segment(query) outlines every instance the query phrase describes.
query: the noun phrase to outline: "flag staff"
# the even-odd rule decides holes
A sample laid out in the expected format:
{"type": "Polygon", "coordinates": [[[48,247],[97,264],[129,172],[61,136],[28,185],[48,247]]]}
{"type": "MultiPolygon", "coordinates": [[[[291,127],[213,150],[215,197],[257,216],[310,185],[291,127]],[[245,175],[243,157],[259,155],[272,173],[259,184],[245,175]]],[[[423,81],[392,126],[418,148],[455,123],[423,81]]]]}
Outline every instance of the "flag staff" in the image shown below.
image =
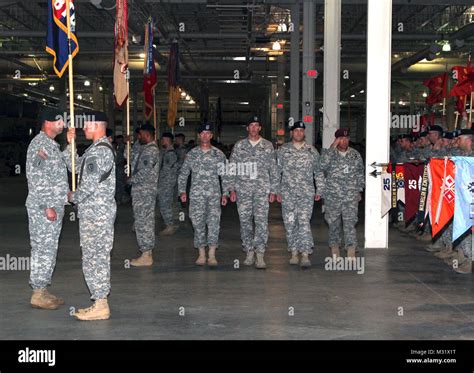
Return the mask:
{"type": "MultiPolygon", "coordinates": [[[[130,99],[129,95],[130,89],[130,72],[128,67],[127,65],[126,76],[127,87],[126,116],[126,134],[128,139],[130,139],[130,99]]],[[[130,169],[131,165],[130,158],[130,141],[127,141],[127,150],[126,148],[127,154],[127,176],[130,177],[130,169]]]]}
{"type": "MultiPolygon", "coordinates": [[[[157,119],[156,100],[156,92],[154,88],[153,90],[153,114],[155,133],[155,142],[157,139],[158,134],[157,119]]],[[[154,61],[153,62],[154,64],[154,61]]]]}
{"type": "MultiPolygon", "coordinates": [[[[74,98],[73,75],[73,61],[71,43],[71,23],[70,4],[70,0],[66,0],[67,27],[68,49],[68,60],[69,64],[68,68],[69,84],[69,94],[70,116],[70,128],[75,128],[74,117],[74,98]]],[[[74,137],[71,142],[71,148],[72,170],[72,191],[76,191],[76,181],[75,162],[76,158],[75,143],[74,137]]]]}
{"type": "Polygon", "coordinates": [[[470,104],[469,121],[467,125],[470,129],[472,125],[472,118],[473,102],[473,94],[474,92],[471,92],[470,95],[470,104]]]}

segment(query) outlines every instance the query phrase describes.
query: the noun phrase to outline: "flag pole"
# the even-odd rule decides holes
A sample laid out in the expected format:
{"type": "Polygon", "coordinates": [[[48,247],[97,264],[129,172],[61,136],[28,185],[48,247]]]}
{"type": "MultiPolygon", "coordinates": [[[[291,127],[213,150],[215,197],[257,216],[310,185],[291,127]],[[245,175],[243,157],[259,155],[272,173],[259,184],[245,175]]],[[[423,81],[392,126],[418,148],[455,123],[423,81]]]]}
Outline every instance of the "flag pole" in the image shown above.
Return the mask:
{"type": "MultiPolygon", "coordinates": [[[[126,134],[128,139],[130,139],[130,99],[129,95],[130,91],[130,72],[128,66],[127,67],[126,75],[127,89],[126,114],[126,134]]],[[[130,177],[130,169],[131,165],[130,154],[130,141],[127,141],[127,150],[126,148],[127,154],[127,176],[130,177]]]]}
{"type": "Polygon", "coordinates": [[[474,92],[471,92],[470,95],[470,110],[469,117],[468,128],[471,128],[472,124],[472,119],[473,103],[473,94],[474,92]]]}
{"type": "Polygon", "coordinates": [[[443,98],[442,114],[444,116],[446,116],[446,98],[443,98]]]}
{"type": "MultiPolygon", "coordinates": [[[[71,23],[70,4],[70,0],[66,0],[67,27],[68,49],[68,59],[69,67],[68,65],[69,87],[69,94],[70,116],[70,128],[74,128],[74,98],[73,75],[73,61],[71,43],[71,23]]],[[[72,170],[72,191],[74,192],[76,189],[76,169],[75,164],[76,152],[75,139],[73,138],[71,142],[71,148],[72,170]]]]}
{"type": "Polygon", "coordinates": [[[156,92],[154,88],[153,91],[153,114],[155,133],[155,142],[157,139],[158,133],[157,122],[157,118],[156,101],[156,92]]]}
{"type": "Polygon", "coordinates": [[[454,129],[457,129],[457,125],[459,116],[459,114],[456,110],[455,116],[455,120],[454,129]]]}

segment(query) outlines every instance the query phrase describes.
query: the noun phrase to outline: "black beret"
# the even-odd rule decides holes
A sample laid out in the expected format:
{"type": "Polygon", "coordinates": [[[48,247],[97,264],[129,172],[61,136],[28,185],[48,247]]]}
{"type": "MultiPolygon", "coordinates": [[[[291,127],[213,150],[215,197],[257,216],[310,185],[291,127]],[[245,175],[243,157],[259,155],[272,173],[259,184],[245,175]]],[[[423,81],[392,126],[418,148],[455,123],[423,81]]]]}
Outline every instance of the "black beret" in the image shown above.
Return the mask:
{"type": "Polygon", "coordinates": [[[461,129],[459,130],[458,131],[458,136],[467,135],[474,135],[474,130],[472,129],[461,129]]]}
{"type": "Polygon", "coordinates": [[[201,124],[198,130],[198,133],[200,133],[204,131],[211,131],[212,133],[213,129],[213,125],[209,123],[204,123],[202,124],[201,124]]]}
{"type": "Polygon", "coordinates": [[[428,128],[428,131],[435,131],[440,132],[441,135],[444,132],[442,127],[438,125],[433,125],[428,128]]]}
{"type": "Polygon", "coordinates": [[[305,122],[299,121],[296,122],[295,121],[293,125],[289,127],[290,131],[294,130],[295,129],[300,128],[305,129],[306,127],[304,123],[305,122]]]}
{"type": "Polygon", "coordinates": [[[422,138],[420,137],[424,137],[428,135],[428,132],[427,131],[423,131],[419,133],[419,137],[422,138]]]}
{"type": "Polygon", "coordinates": [[[54,122],[61,120],[65,121],[65,113],[59,109],[55,108],[45,107],[41,112],[40,119],[41,117],[41,123],[44,123],[45,121],[54,122]]]}
{"type": "Polygon", "coordinates": [[[98,111],[86,111],[82,114],[84,117],[84,122],[108,122],[108,120],[107,116],[104,112],[98,111]]]}
{"type": "Polygon", "coordinates": [[[142,125],[139,130],[142,131],[146,131],[150,133],[154,133],[155,131],[155,127],[150,124],[146,123],[142,125]]]}
{"type": "Polygon", "coordinates": [[[251,124],[252,123],[256,123],[254,122],[261,124],[260,118],[256,115],[252,116],[249,120],[248,119],[247,126],[251,124]]]}
{"type": "Polygon", "coordinates": [[[401,139],[410,139],[408,140],[413,141],[413,136],[410,134],[402,134],[398,137],[401,139]]]}
{"type": "Polygon", "coordinates": [[[449,131],[445,131],[447,132],[443,132],[442,137],[442,138],[447,139],[453,139],[454,137],[454,133],[449,131]]]}
{"type": "Polygon", "coordinates": [[[179,133],[175,135],[175,139],[176,138],[180,137],[185,138],[185,135],[183,133],[179,133]]]}
{"type": "Polygon", "coordinates": [[[174,139],[174,135],[172,133],[168,132],[164,132],[161,136],[162,138],[167,137],[171,139],[172,140],[174,139]]]}

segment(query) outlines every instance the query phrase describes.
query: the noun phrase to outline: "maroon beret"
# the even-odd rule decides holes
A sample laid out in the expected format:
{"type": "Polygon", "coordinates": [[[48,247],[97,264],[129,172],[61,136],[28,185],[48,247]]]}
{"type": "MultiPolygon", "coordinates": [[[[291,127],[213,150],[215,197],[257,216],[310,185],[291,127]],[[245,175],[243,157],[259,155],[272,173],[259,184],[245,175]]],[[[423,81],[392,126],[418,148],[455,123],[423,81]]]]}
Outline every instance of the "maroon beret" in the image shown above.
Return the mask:
{"type": "Polygon", "coordinates": [[[349,136],[349,129],[345,128],[339,128],[335,133],[335,137],[337,138],[341,137],[345,137],[349,136]]]}

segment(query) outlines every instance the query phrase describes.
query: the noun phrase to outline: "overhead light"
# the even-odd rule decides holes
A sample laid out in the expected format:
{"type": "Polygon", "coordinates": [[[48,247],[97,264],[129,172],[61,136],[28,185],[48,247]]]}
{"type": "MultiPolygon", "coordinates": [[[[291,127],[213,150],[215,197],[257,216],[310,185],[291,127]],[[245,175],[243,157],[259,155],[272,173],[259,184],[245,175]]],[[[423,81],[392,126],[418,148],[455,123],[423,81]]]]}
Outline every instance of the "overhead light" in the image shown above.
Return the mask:
{"type": "Polygon", "coordinates": [[[398,54],[393,54],[395,55],[392,57],[397,58],[400,56],[398,54]]]}
{"type": "Polygon", "coordinates": [[[406,103],[402,100],[399,100],[398,104],[402,106],[406,105],[404,104],[406,103]]]}
{"type": "Polygon", "coordinates": [[[184,98],[186,97],[186,92],[183,90],[181,93],[181,97],[184,98]]]}
{"type": "Polygon", "coordinates": [[[449,42],[449,41],[442,46],[442,51],[445,52],[450,52],[451,50],[451,46],[449,42]]]}
{"type": "Polygon", "coordinates": [[[145,56],[145,52],[144,54],[143,52],[139,54],[139,57],[143,59],[144,59],[146,55],[145,56]]]}
{"type": "Polygon", "coordinates": [[[156,44],[155,44],[153,44],[153,48],[155,48],[156,50],[157,46],[156,44]]]}
{"type": "Polygon", "coordinates": [[[27,93],[23,93],[24,98],[25,97],[28,97],[28,94],[27,93]]]}
{"type": "Polygon", "coordinates": [[[191,98],[189,95],[186,95],[185,99],[189,101],[191,98]]]}
{"type": "Polygon", "coordinates": [[[84,86],[89,87],[90,85],[91,84],[89,80],[85,80],[84,82],[84,86]]]}
{"type": "Polygon", "coordinates": [[[82,100],[82,98],[83,98],[81,94],[78,94],[77,97],[78,100],[82,100]]]}
{"type": "Polygon", "coordinates": [[[39,84],[36,82],[29,82],[28,84],[31,86],[36,86],[39,84]]]}
{"type": "Polygon", "coordinates": [[[103,87],[101,86],[99,86],[99,91],[102,92],[103,91],[103,87]]]}
{"type": "Polygon", "coordinates": [[[423,92],[422,96],[426,98],[428,95],[426,92],[423,92]]]}
{"type": "Polygon", "coordinates": [[[189,102],[189,104],[194,104],[195,102],[192,98],[189,102]]]}
{"type": "Polygon", "coordinates": [[[49,90],[51,92],[53,92],[55,89],[54,85],[50,85],[49,90]]]}
{"type": "Polygon", "coordinates": [[[283,78],[288,79],[291,77],[287,75],[283,78]]]}
{"type": "Polygon", "coordinates": [[[365,91],[366,90],[360,90],[360,92],[362,95],[365,91]]]}
{"type": "Polygon", "coordinates": [[[239,56],[237,57],[232,57],[232,60],[237,61],[246,61],[246,57],[244,56],[239,56]]]}
{"type": "Polygon", "coordinates": [[[279,41],[274,41],[276,42],[273,42],[272,46],[272,50],[277,51],[281,50],[281,45],[279,41]]]}
{"type": "Polygon", "coordinates": [[[238,102],[238,104],[243,105],[249,105],[249,102],[238,102]]]}
{"type": "Polygon", "coordinates": [[[349,97],[354,98],[355,98],[355,94],[353,94],[349,97]]]}

